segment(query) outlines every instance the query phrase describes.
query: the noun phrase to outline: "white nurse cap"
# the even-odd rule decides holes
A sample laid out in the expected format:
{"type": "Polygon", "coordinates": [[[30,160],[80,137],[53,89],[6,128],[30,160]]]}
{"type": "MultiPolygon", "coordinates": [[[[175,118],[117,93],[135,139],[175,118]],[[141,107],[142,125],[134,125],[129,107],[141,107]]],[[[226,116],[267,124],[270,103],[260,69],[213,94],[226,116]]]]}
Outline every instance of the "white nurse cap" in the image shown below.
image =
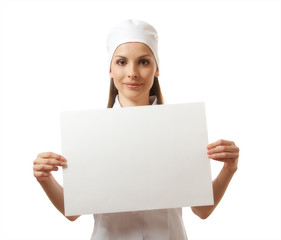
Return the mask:
{"type": "Polygon", "coordinates": [[[158,67],[159,69],[158,46],[158,36],[157,32],[154,27],[147,23],[143,21],[137,20],[133,20],[129,19],[122,22],[113,28],[108,35],[107,40],[107,48],[109,55],[108,68],[110,69],[112,58],[115,51],[118,46],[124,43],[131,42],[140,42],[146,44],[152,51],[154,55],[158,67]]]}

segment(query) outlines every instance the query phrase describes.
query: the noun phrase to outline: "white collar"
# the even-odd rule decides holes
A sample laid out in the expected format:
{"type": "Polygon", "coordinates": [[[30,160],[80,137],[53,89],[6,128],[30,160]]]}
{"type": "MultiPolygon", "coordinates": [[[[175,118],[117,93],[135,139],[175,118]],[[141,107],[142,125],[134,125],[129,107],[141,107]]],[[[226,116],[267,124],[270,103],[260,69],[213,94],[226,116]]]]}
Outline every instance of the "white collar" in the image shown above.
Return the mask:
{"type": "MultiPolygon", "coordinates": [[[[157,105],[157,97],[154,95],[149,97],[149,101],[150,105],[157,105]]],[[[121,106],[119,101],[118,94],[115,99],[115,104],[114,102],[113,108],[121,108],[121,106]]]]}

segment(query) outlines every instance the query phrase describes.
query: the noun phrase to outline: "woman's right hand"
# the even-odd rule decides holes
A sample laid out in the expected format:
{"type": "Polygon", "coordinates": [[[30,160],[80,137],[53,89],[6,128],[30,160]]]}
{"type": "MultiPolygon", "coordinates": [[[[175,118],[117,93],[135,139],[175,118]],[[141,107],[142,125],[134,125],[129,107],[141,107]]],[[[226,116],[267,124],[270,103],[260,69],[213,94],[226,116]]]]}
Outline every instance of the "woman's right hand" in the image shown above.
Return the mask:
{"type": "Polygon", "coordinates": [[[33,165],[34,163],[33,169],[33,173],[39,182],[43,182],[47,180],[48,180],[51,175],[50,171],[57,171],[59,166],[65,167],[66,165],[66,159],[62,156],[58,154],[50,152],[45,152],[38,154],[37,158],[34,160],[33,165]]]}

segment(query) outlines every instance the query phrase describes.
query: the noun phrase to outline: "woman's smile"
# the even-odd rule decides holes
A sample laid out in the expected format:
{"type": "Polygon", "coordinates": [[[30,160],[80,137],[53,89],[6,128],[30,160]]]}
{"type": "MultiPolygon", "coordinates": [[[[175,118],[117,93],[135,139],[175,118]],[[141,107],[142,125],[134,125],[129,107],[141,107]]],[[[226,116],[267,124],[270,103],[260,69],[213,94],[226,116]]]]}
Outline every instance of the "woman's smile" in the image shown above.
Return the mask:
{"type": "Polygon", "coordinates": [[[133,83],[127,82],[129,83],[124,83],[124,85],[131,89],[136,89],[142,86],[144,84],[140,83],[133,83]]]}

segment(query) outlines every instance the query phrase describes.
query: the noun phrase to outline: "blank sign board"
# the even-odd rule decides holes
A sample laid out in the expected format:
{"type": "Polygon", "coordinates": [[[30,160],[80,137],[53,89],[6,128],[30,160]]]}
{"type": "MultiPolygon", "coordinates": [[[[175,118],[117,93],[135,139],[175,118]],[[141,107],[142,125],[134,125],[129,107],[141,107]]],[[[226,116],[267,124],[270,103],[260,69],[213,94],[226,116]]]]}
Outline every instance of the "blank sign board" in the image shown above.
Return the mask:
{"type": "Polygon", "coordinates": [[[205,103],[184,103],[178,104],[144,106],[113,109],[102,109],[61,112],[61,126],[62,154],[67,160],[67,166],[63,171],[63,177],[65,212],[67,216],[73,215],[107,213],[172,208],[190,206],[213,205],[213,198],[210,162],[207,156],[206,146],[208,142],[205,111],[205,103]]]}

